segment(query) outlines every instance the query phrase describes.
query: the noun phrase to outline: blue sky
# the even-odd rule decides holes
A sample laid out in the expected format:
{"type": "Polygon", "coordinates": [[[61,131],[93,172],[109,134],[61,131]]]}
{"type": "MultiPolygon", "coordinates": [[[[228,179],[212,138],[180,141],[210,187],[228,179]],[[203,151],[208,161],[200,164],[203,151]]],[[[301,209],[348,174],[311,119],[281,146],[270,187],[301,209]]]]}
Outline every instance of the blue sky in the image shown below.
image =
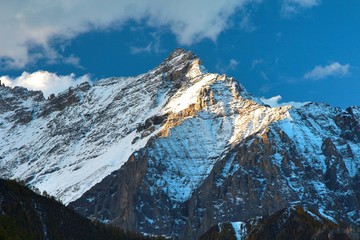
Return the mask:
{"type": "Polygon", "coordinates": [[[351,105],[360,105],[360,27],[360,0],[350,0],[342,2],[332,0],[222,0],[209,2],[205,0],[191,1],[147,0],[61,1],[38,0],[30,1],[15,0],[0,4],[2,10],[0,32],[0,79],[8,85],[23,85],[32,89],[41,89],[47,94],[61,91],[71,85],[86,80],[95,81],[104,77],[136,75],[147,71],[156,66],[176,47],[181,47],[192,51],[202,59],[205,66],[210,72],[225,73],[236,78],[253,95],[266,98],[268,103],[275,105],[290,103],[295,104],[311,101],[326,102],[334,106],[345,108],[351,105]]]}

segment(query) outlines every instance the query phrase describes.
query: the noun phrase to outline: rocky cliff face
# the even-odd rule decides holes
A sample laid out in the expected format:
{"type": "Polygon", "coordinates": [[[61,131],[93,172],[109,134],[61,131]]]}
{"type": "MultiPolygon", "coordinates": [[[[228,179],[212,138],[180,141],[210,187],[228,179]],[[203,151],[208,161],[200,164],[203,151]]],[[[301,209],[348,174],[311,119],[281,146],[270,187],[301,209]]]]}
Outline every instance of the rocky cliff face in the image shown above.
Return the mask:
{"type": "Polygon", "coordinates": [[[286,107],[271,108],[249,94],[237,81],[224,75],[207,73],[201,65],[201,61],[191,53],[177,49],[161,65],[145,74],[132,78],[115,78],[100,80],[92,86],[85,83],[48,100],[41,100],[35,104],[31,120],[23,125],[7,117],[10,113],[4,110],[0,132],[5,144],[0,147],[1,164],[0,169],[2,175],[11,178],[20,178],[71,205],[83,215],[139,232],[189,238],[197,237],[219,222],[240,221],[274,212],[285,207],[296,205],[314,208],[350,223],[359,224],[359,201],[360,193],[357,186],[360,182],[358,171],[360,166],[360,107],[351,107],[345,110],[318,103],[311,103],[300,108],[286,107]]]}
{"type": "Polygon", "coordinates": [[[298,206],[294,206],[288,208],[282,209],[269,216],[263,216],[250,219],[245,222],[241,222],[221,223],[213,227],[198,239],[201,240],[205,240],[210,239],[214,240],[219,239],[250,240],[275,239],[279,240],[286,239],[315,239],[320,240],[360,239],[360,228],[353,226],[348,226],[328,216],[325,216],[314,210],[305,209],[298,206]]]}
{"type": "Polygon", "coordinates": [[[120,168],[128,159],[133,152],[145,146],[149,138],[158,132],[159,125],[164,117],[160,110],[169,98],[181,85],[187,83],[181,81],[183,74],[196,75],[198,68],[192,69],[192,64],[197,65],[198,61],[190,54],[185,54],[181,51],[174,53],[157,68],[145,74],[132,78],[110,78],[99,81],[92,86],[87,83],[83,83],[47,100],[42,97],[39,92],[32,92],[22,88],[10,88],[0,85],[0,114],[0,134],[2,141],[0,148],[0,158],[5,160],[0,162],[0,173],[2,177],[19,178],[67,203],[80,197],[83,193],[110,173],[120,168]],[[143,125],[149,123],[155,119],[153,126],[143,125]]]}

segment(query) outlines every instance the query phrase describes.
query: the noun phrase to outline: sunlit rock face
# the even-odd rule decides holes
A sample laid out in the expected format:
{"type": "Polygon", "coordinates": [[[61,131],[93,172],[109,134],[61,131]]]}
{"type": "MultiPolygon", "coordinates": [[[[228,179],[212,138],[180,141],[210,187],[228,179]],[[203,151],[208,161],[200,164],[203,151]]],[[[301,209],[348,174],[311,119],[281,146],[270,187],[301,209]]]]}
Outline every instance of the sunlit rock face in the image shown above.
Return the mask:
{"type": "MultiPolygon", "coordinates": [[[[280,209],[293,205],[311,207],[347,222],[359,224],[359,189],[360,179],[358,172],[360,165],[360,107],[351,107],[345,110],[318,103],[310,103],[298,109],[290,106],[271,108],[247,92],[236,80],[225,75],[207,73],[200,60],[193,53],[177,49],[157,67],[146,73],[135,77],[102,79],[92,85],[85,83],[45,100],[37,92],[26,98],[17,98],[16,110],[26,108],[24,118],[14,116],[14,109],[0,105],[1,114],[0,135],[4,142],[0,147],[0,171],[3,177],[21,179],[70,205],[85,216],[136,231],[192,239],[206,232],[210,227],[219,223],[241,221],[275,212],[280,209]]],[[[13,89],[2,87],[0,104],[12,93],[13,89]]]]}

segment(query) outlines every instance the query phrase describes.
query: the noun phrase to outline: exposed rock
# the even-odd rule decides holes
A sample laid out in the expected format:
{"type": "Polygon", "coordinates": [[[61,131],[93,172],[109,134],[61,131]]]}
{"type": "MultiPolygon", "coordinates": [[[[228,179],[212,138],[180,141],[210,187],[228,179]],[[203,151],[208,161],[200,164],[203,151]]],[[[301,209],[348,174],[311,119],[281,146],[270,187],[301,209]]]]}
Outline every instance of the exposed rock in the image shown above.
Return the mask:
{"type": "Polygon", "coordinates": [[[315,210],[307,210],[297,206],[281,209],[269,216],[264,216],[254,219],[250,219],[245,222],[222,223],[215,226],[199,238],[199,240],[214,239],[234,239],[250,240],[275,239],[279,240],[286,239],[315,239],[320,240],[360,239],[360,228],[355,226],[348,226],[324,215],[315,210]]]}
{"type": "Polygon", "coordinates": [[[330,138],[326,138],[321,148],[324,155],[325,156],[328,158],[335,157],[335,158],[339,158],[339,154],[334,144],[331,140],[330,138]]]}
{"type": "Polygon", "coordinates": [[[41,91],[30,91],[25,88],[16,86],[15,88],[8,87],[4,85],[0,85],[0,112],[1,118],[12,123],[12,127],[15,127],[19,124],[25,125],[31,121],[34,117],[37,111],[41,105],[45,100],[41,91]]]}
{"type": "Polygon", "coordinates": [[[84,93],[85,92],[89,91],[90,87],[89,83],[85,82],[76,87],[75,89],[71,87],[66,91],[56,96],[52,97],[49,98],[49,102],[45,105],[44,106],[43,110],[39,115],[39,117],[44,117],[55,111],[61,111],[69,107],[77,104],[81,102],[81,97],[84,93]]]}
{"type": "MultiPolygon", "coordinates": [[[[271,213],[293,204],[299,204],[313,208],[325,208],[344,221],[355,223],[346,215],[350,209],[354,210],[359,208],[358,196],[352,193],[358,192],[357,187],[351,187],[349,176],[344,163],[333,162],[328,169],[318,168],[304,156],[304,152],[300,152],[295,143],[281,128],[276,127],[261,135],[250,136],[243,141],[233,146],[227,154],[217,161],[210,173],[198,188],[193,193],[189,199],[183,202],[175,201],[166,195],[166,190],[159,190],[157,195],[149,191],[158,185],[145,174],[138,181],[139,185],[129,185],[128,188],[135,188],[139,190],[133,196],[137,205],[133,214],[137,216],[137,221],[125,226],[133,230],[169,235],[187,239],[200,235],[217,223],[232,220],[246,221],[247,219],[271,213]]],[[[80,199],[99,199],[89,203],[77,201],[71,204],[75,207],[87,205],[92,209],[92,204],[103,206],[103,201],[95,196],[108,185],[111,179],[128,179],[128,175],[117,174],[116,176],[108,177],[106,181],[97,185],[97,190],[90,190],[80,199]]],[[[155,168],[159,175],[167,171],[162,165],[152,164],[153,158],[148,155],[140,155],[141,162],[147,165],[147,172],[152,173],[151,168],[155,168]],[[148,159],[146,163],[144,157],[148,159]]],[[[338,156],[335,145],[329,140],[325,140],[323,144],[318,146],[318,151],[323,151],[324,157],[338,156]]],[[[101,219],[99,212],[91,211],[85,215],[101,219]]],[[[156,145],[150,144],[147,148],[149,153],[155,151],[156,145]]],[[[114,218],[111,223],[124,225],[114,218]]],[[[123,196],[127,192],[121,191],[114,194],[123,196]]],[[[109,208],[108,212],[114,212],[114,208],[109,208]]],[[[174,178],[177,173],[173,172],[174,178]]],[[[153,143],[159,140],[154,139],[153,143]]]]}
{"type": "Polygon", "coordinates": [[[360,107],[351,107],[346,112],[323,103],[311,103],[299,108],[289,106],[270,108],[251,95],[235,80],[224,75],[208,73],[204,71],[200,60],[193,54],[178,48],[158,67],[144,74],[129,78],[111,78],[99,80],[91,86],[85,83],[46,100],[38,101],[34,97],[20,98],[27,93],[22,89],[1,88],[0,99],[4,99],[0,121],[0,135],[3,140],[0,150],[0,175],[10,178],[19,178],[72,206],[85,216],[132,230],[149,234],[160,234],[192,240],[207,231],[210,227],[222,222],[241,221],[275,212],[289,206],[296,205],[318,209],[347,223],[360,224],[359,186],[360,151],[358,133],[358,125],[360,118],[360,107]]]}
{"type": "Polygon", "coordinates": [[[350,141],[359,142],[360,142],[360,125],[359,120],[353,113],[352,108],[348,108],[346,113],[342,113],[338,115],[335,117],[335,121],[336,125],[340,127],[341,131],[341,136],[345,139],[350,141]]]}
{"type": "Polygon", "coordinates": [[[51,95],[47,101],[43,97],[39,103],[40,92],[34,93],[23,88],[0,87],[0,134],[2,141],[0,148],[0,156],[3,160],[0,165],[0,173],[3,177],[27,179],[29,183],[59,198],[66,203],[77,198],[92,186],[114,171],[119,169],[128,159],[131,154],[145,145],[150,137],[158,134],[166,120],[169,113],[161,111],[163,107],[175,92],[199,81],[200,77],[194,82],[192,77],[200,74],[197,58],[191,53],[182,50],[178,50],[158,67],[145,74],[132,78],[111,78],[100,80],[91,86],[87,83],[83,83],[76,87],[71,88],[57,95],[51,95]],[[143,130],[137,131],[137,127],[145,123],[143,130]],[[171,80],[165,77],[173,73],[171,80]],[[57,182],[54,186],[48,182],[57,182]],[[64,182],[63,179],[73,179],[64,182]]]}

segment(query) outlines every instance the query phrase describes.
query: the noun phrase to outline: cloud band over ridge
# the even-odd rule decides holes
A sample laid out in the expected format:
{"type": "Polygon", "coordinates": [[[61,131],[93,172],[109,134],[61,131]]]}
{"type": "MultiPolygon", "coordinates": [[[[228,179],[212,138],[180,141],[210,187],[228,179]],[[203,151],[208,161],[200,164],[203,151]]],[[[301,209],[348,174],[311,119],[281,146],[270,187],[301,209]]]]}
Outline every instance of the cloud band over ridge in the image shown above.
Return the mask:
{"type": "Polygon", "coordinates": [[[78,85],[83,82],[91,82],[89,75],[85,75],[80,77],[77,77],[73,74],[62,76],[52,73],[45,71],[36,71],[38,72],[30,73],[24,72],[21,76],[14,78],[7,76],[1,76],[0,79],[1,83],[2,83],[9,87],[20,86],[24,87],[30,90],[41,90],[44,94],[45,97],[47,97],[54,92],[55,95],[63,91],[72,86],[78,85]]]}

